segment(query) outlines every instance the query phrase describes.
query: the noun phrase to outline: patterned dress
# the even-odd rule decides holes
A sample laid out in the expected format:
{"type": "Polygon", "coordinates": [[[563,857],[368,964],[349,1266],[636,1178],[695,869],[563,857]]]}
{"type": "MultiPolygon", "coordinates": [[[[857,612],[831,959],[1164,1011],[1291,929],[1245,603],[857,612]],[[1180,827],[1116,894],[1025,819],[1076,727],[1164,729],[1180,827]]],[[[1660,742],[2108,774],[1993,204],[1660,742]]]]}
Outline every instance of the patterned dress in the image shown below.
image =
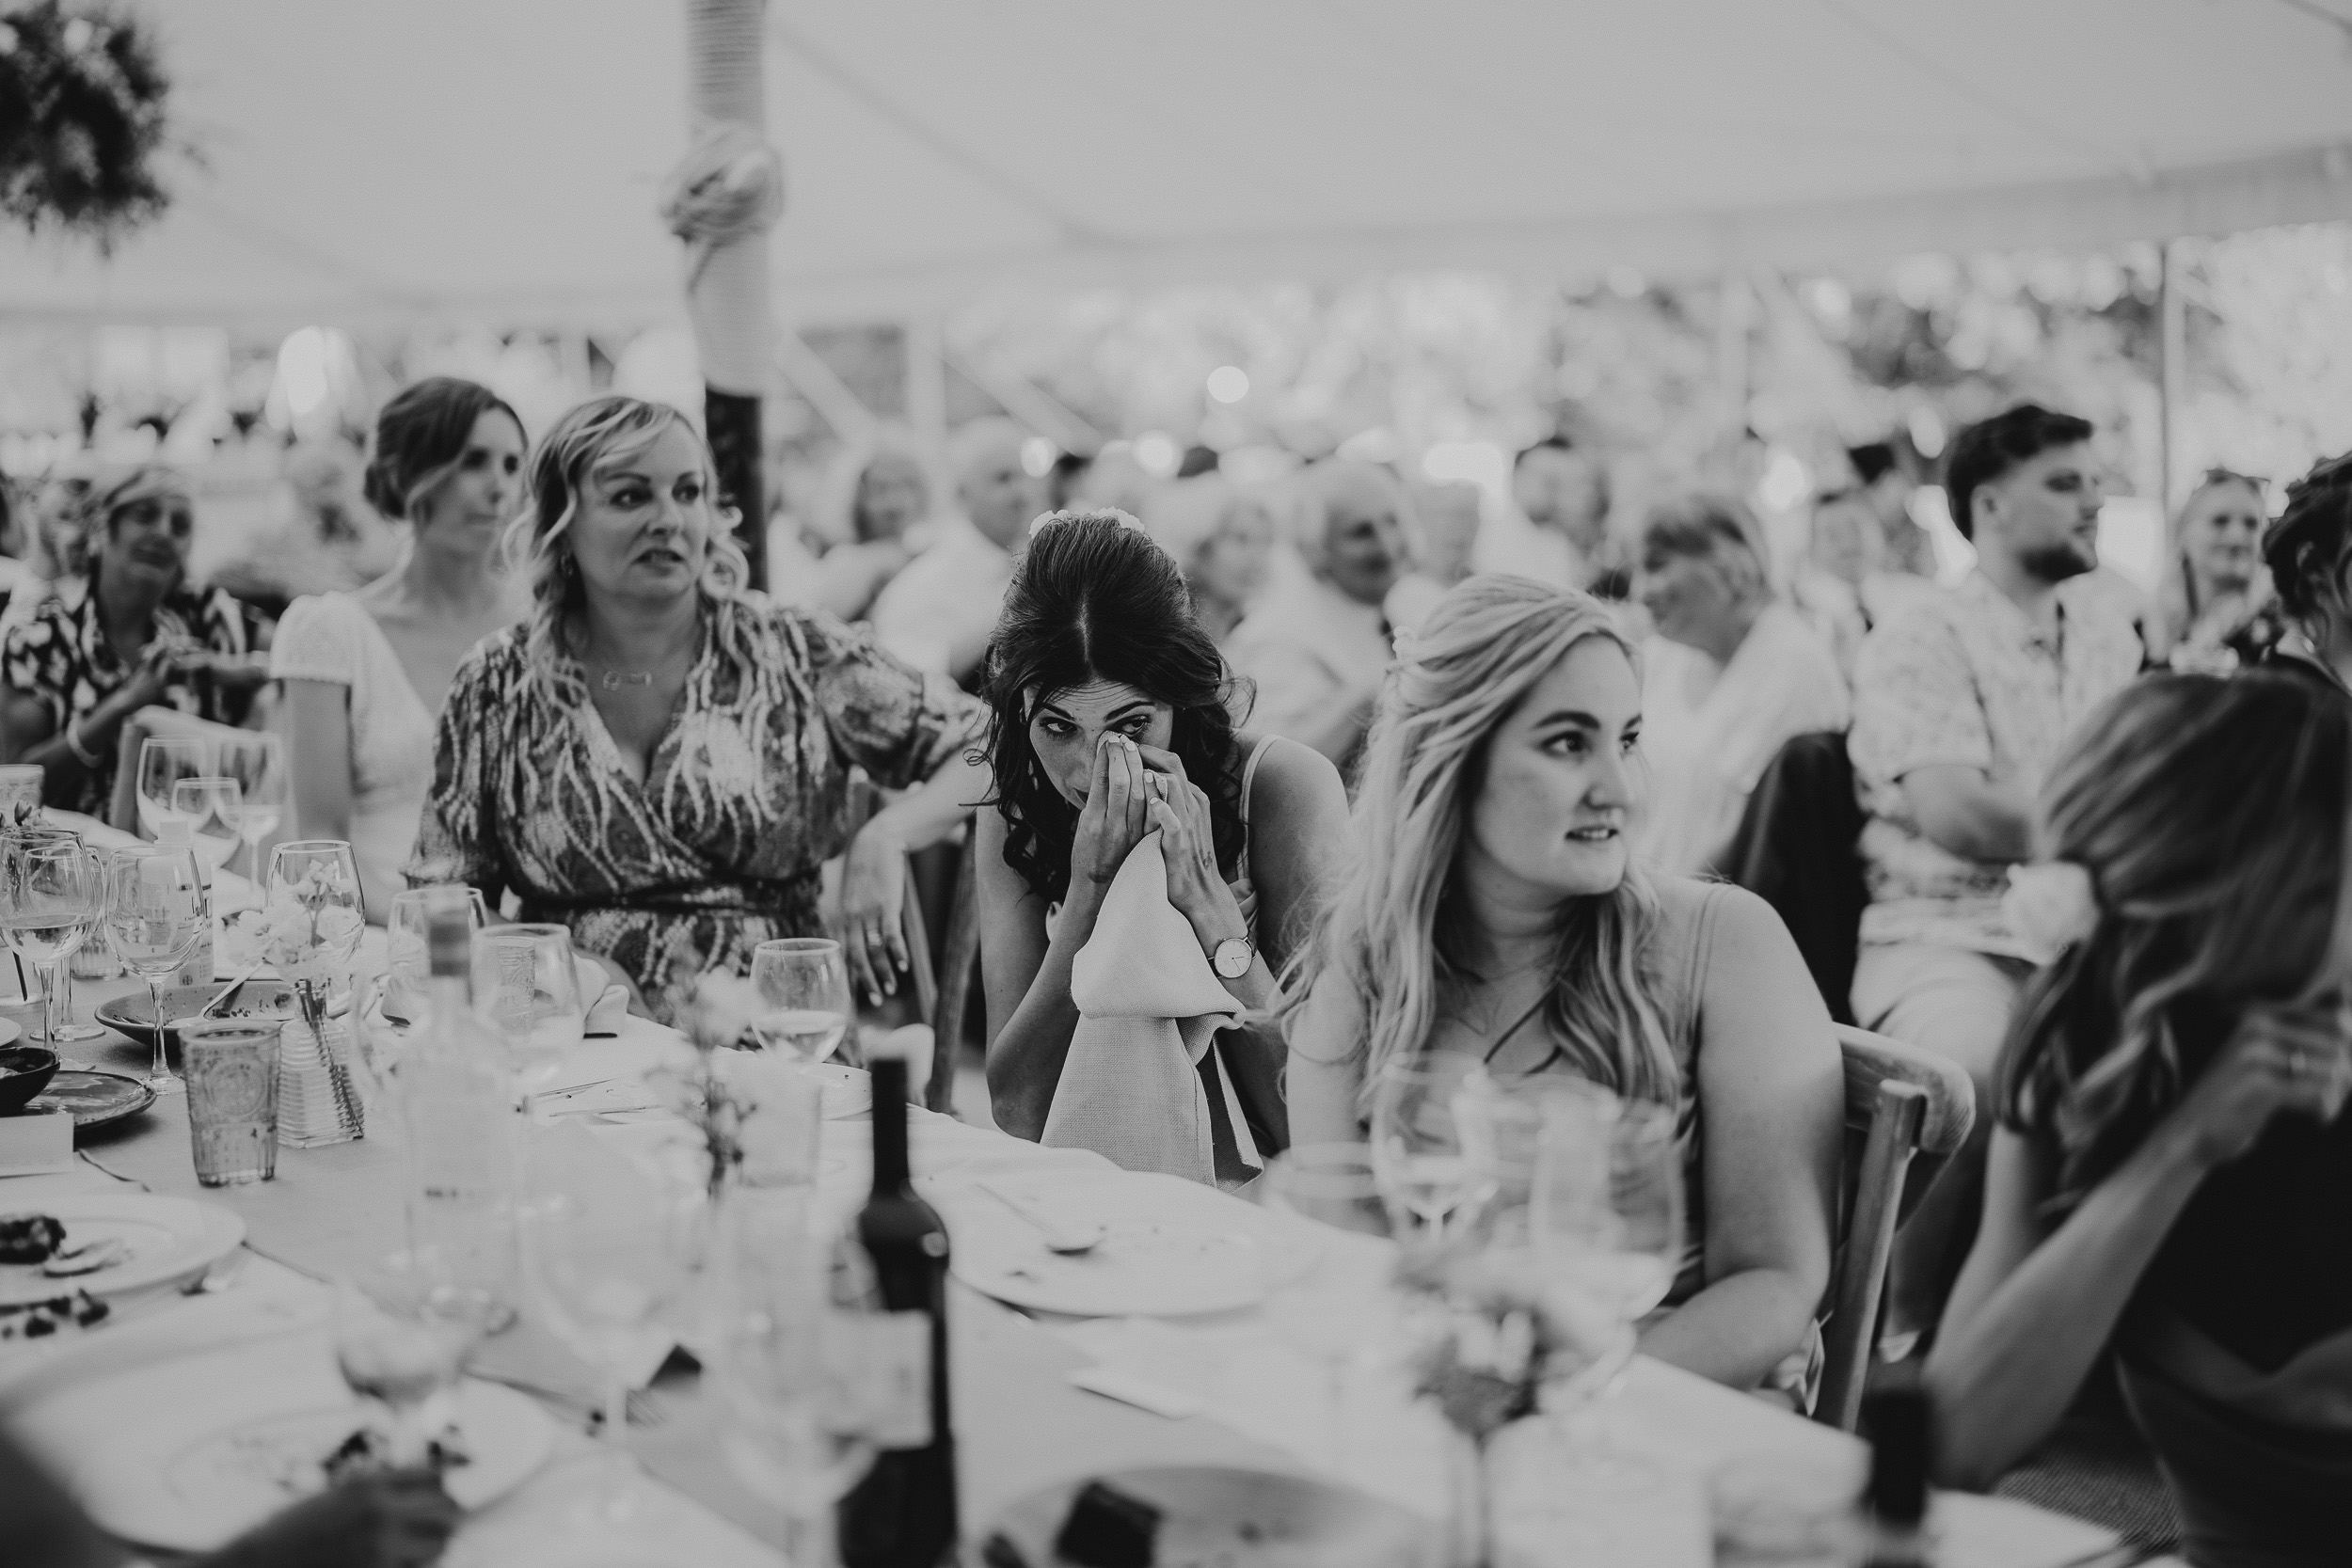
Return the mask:
{"type": "MultiPolygon", "coordinates": [[[[69,722],[85,718],[130,679],[135,671],[120,662],[105,632],[97,592],[97,568],[93,565],[86,577],[63,579],[24,619],[9,625],[0,650],[0,666],[9,689],[37,698],[48,717],[53,736],[63,735],[69,722]]],[[[183,583],[153,610],[153,636],[192,641],[218,654],[243,656],[255,644],[244,606],[220,590],[199,591],[183,583]]],[[[241,723],[250,705],[250,694],[224,690],[207,671],[173,678],[156,699],[156,705],[221,723],[241,723]]],[[[51,769],[46,794],[47,804],[103,818],[109,812],[117,769],[116,749],[110,744],[97,749],[102,762],[68,785],[63,769],[51,769]]]]}
{"type": "Polygon", "coordinates": [[[643,784],[631,777],[594,705],[563,704],[530,659],[519,627],[486,638],[457,670],[437,728],[433,785],[407,875],[412,883],[462,882],[481,887],[494,904],[510,889],[519,896],[522,919],[568,924],[578,947],[621,965],[665,1022],[673,994],[710,969],[747,973],[752,948],[771,937],[820,935],[818,868],[850,839],[854,768],[888,789],[915,785],[977,741],[985,713],[941,678],[925,679],[831,616],[781,608],[750,594],[736,605],[753,657],[742,669],[714,642],[708,620],[678,708],[655,749],[643,784]]]}

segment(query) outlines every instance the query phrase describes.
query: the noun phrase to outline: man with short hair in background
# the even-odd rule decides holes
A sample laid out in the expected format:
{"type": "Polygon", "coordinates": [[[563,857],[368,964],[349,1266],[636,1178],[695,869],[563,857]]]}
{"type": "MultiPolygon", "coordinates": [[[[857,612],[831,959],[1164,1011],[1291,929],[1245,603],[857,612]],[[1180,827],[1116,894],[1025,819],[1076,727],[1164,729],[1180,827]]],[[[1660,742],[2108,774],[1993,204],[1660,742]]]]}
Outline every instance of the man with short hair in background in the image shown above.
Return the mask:
{"type": "Polygon", "coordinates": [[[1605,598],[1623,599],[1629,592],[1630,570],[1608,528],[1611,495],[1608,472],[1596,454],[1555,434],[1522,450],[1515,459],[1511,489],[1518,515],[1502,515],[1479,532],[1471,559],[1472,570],[1524,576],[1558,588],[1592,592],[1605,598]]]}
{"type": "Polygon", "coordinates": [[[959,512],[942,519],[931,545],[899,572],[876,598],[871,619],[877,641],[884,649],[926,673],[944,673],[966,686],[977,674],[1009,583],[1013,556],[1042,506],[1045,486],[1024,465],[1026,434],[1009,420],[991,416],[960,426],[948,442],[949,471],[955,485],[959,512]]]}
{"type": "Polygon", "coordinates": [[[2102,486],[2088,421],[2026,403],[1965,430],[1952,445],[1947,481],[1954,523],[1978,549],[1977,567],[1953,588],[1923,595],[1870,631],[1857,661],[1850,750],[1867,821],[1859,845],[1869,892],[1851,1001],[1862,1026],[1937,1051],[1968,1070],[1977,1091],[1976,1132],[1903,1230],[1890,1288],[1889,1351],[1898,1354],[1933,1325],[1950,1277],[1955,1229],[1976,1209],[1994,1108],[1994,1069],[2015,998],[2033,958],[2001,915],[2009,867],[2030,858],[2036,794],[2067,735],[2139,670],[2142,645],[2127,613],[2111,595],[2061,593],[2061,586],[2094,570],[2102,486]]]}

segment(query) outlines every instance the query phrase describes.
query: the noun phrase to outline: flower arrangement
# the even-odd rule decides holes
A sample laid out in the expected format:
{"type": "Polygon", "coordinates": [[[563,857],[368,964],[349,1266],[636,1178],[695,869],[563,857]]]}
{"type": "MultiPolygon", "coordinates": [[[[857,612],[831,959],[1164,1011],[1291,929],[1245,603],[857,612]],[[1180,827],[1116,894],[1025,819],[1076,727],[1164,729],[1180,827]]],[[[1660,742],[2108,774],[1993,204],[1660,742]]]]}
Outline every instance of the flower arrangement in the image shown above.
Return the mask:
{"type": "Polygon", "coordinates": [[[275,883],[264,906],[238,911],[224,922],[222,959],[239,966],[258,960],[271,964],[290,982],[329,983],[356,948],[365,928],[358,887],[339,876],[314,868],[296,880],[275,883]]]}
{"type": "Polygon", "coordinates": [[[61,0],[39,0],[0,12],[0,209],[35,234],[51,226],[92,238],[103,254],[133,228],[161,214],[170,200],[153,167],[167,144],[167,113],[169,84],[149,26],[130,13],[102,3],[67,7],[61,0]]]}
{"type": "Polygon", "coordinates": [[[763,1007],[757,990],[748,979],[721,971],[700,975],[690,993],[681,990],[670,996],[673,1017],[694,1049],[697,1066],[684,1086],[684,1110],[702,1131],[709,1162],[708,1185],[714,1199],[743,1161],[742,1120],[754,1107],[741,1102],[713,1063],[718,1049],[736,1049],[763,1007]]]}

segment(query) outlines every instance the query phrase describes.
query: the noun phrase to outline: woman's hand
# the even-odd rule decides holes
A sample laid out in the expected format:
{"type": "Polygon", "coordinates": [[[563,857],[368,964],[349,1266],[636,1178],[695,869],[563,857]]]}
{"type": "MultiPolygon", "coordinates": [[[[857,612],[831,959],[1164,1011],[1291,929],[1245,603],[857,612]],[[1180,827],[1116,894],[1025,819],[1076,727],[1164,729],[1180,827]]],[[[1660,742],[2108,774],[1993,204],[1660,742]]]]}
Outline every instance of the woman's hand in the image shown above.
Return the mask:
{"type": "Polygon", "coordinates": [[[457,1523],[459,1512],[435,1474],[424,1470],[404,1470],[366,1476],[345,1482],[284,1510],[213,1555],[198,1560],[206,1568],[298,1568],[328,1561],[358,1568],[418,1568],[439,1560],[457,1523]]]}
{"type": "Polygon", "coordinates": [[[2185,1141],[2186,1156],[2207,1170],[2234,1161],[2249,1150],[2272,1120],[2281,1113],[2304,1114],[2323,1123],[2333,1121],[2352,1088],[2352,1041],[2347,1041],[2344,1017],[2334,1010],[2305,1007],[2261,1007],[2249,1012],[2231,1040],[2167,1119],[2169,1131],[2185,1141]]]}
{"type": "Polygon", "coordinates": [[[1124,736],[1106,734],[1100,739],[1089,790],[1074,833],[1071,858],[1072,892],[1076,893],[1082,880],[1097,895],[1111,881],[1132,849],[1148,830],[1146,809],[1151,799],[1146,782],[1149,772],[1139,748],[1124,736]]]}
{"type": "Polygon", "coordinates": [[[1188,781],[1181,760],[1172,752],[1143,747],[1138,751],[1150,771],[1147,777],[1147,825],[1162,832],[1168,900],[1192,924],[1206,951],[1226,940],[1248,935],[1238,906],[1216,863],[1211,804],[1204,791],[1188,781]]]}
{"type": "Polygon", "coordinates": [[[876,818],[855,836],[846,859],[841,890],[845,952],[853,989],[873,1006],[896,992],[898,974],[911,967],[902,927],[907,865],[905,843],[876,818]]]}

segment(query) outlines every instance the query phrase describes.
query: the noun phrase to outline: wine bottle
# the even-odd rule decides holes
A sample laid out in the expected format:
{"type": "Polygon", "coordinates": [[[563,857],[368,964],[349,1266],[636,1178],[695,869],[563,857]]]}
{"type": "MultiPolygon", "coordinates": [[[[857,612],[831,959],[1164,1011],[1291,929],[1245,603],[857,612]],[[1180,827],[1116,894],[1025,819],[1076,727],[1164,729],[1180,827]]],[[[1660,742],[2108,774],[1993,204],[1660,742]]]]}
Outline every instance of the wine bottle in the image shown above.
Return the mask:
{"type": "Polygon", "coordinates": [[[848,1353],[861,1359],[854,1374],[866,1391],[868,1434],[878,1449],[871,1470],[844,1496],[837,1513],[836,1547],[843,1568],[935,1568],[953,1562],[959,1543],[956,1472],[950,1409],[946,1285],[949,1253],[947,1234],[938,1215],[912,1188],[908,1157],[907,1058],[901,1053],[879,1049],[871,1060],[873,1188],[853,1227],[856,1240],[871,1265],[875,1298],[848,1353]]]}
{"type": "Polygon", "coordinates": [[[1866,1399],[1863,1420],[1872,1445],[1867,1500],[1865,1568],[1929,1568],[1933,1557],[1926,1521],[1929,1497],[1931,1416],[1928,1394],[1914,1368],[1899,1364],[1881,1370],[1880,1380],[1866,1399]]]}

